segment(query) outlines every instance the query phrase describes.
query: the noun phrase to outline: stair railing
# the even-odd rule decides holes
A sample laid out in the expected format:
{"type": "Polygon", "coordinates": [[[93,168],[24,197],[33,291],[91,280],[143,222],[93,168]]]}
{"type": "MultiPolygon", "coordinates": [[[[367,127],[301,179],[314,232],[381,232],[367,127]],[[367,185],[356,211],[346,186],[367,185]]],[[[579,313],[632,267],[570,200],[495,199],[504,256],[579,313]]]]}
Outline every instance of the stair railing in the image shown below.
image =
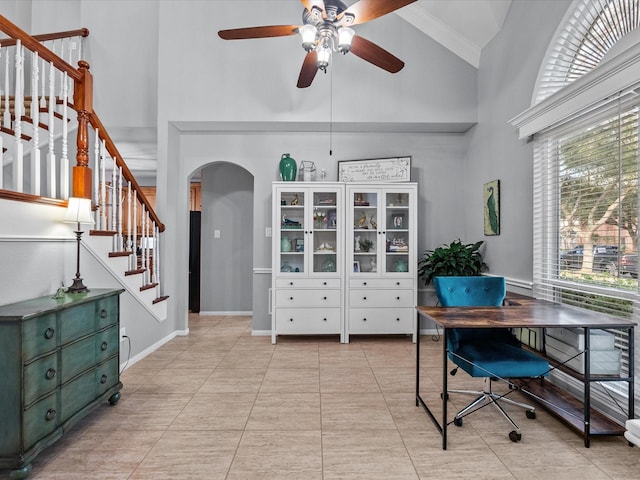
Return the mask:
{"type": "Polygon", "coordinates": [[[11,38],[0,40],[0,198],[65,206],[69,196],[91,198],[95,208],[96,227],[91,234],[113,236],[112,256],[129,256],[129,274],[142,273],[141,290],[156,288],[156,299],[163,299],[159,275],[160,270],[158,250],[160,234],[165,228],[93,108],[93,80],[88,63],[82,60],[82,39],[89,34],[87,28],[32,37],[0,14],[0,29],[11,38]],[[76,134],[76,163],[70,167],[68,135],[74,130],[76,134]],[[90,152],[90,138],[94,139],[92,156],[90,152]],[[75,61],[79,68],[71,66],[75,61]]]}

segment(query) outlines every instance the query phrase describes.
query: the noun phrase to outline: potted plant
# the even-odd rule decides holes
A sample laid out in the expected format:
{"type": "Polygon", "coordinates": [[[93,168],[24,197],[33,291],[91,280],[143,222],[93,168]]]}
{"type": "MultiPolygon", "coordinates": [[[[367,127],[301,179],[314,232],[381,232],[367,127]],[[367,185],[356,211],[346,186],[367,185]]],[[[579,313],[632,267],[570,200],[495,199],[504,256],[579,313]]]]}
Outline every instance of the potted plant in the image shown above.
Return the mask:
{"type": "Polygon", "coordinates": [[[429,284],[435,276],[471,276],[478,275],[487,270],[487,266],[484,262],[481,254],[479,250],[484,241],[480,241],[470,244],[463,244],[459,239],[452,242],[448,245],[443,245],[433,250],[427,250],[420,259],[418,263],[418,276],[424,279],[425,285],[429,284]]]}

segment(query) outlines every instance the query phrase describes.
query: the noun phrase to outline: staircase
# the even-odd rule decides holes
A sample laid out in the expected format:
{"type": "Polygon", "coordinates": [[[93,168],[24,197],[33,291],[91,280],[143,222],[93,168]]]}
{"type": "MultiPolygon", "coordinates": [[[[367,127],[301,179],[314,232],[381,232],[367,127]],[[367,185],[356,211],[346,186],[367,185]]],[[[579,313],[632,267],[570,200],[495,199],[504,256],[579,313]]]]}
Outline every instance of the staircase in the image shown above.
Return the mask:
{"type": "Polygon", "coordinates": [[[92,202],[95,220],[95,227],[81,238],[83,248],[151,314],[160,322],[167,317],[167,297],[163,290],[160,260],[161,235],[165,228],[126,164],[93,107],[93,82],[88,63],[82,60],[82,40],[90,33],[85,29],[31,37],[0,14],[0,28],[9,38],[0,40],[0,198],[20,202],[41,203],[66,208],[69,197],[89,198],[92,202]]]}

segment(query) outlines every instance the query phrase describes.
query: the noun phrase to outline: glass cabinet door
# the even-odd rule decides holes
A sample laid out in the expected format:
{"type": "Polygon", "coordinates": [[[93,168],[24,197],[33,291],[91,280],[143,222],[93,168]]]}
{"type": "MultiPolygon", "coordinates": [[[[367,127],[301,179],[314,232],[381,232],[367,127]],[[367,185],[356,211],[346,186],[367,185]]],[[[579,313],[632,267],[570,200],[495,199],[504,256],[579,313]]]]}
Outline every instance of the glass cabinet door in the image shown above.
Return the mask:
{"type": "Polygon", "coordinates": [[[338,195],[336,191],[314,191],[312,194],[313,198],[312,211],[310,217],[311,224],[308,228],[313,245],[311,267],[313,273],[336,273],[338,269],[338,250],[340,234],[339,229],[342,214],[338,199],[338,195]]]}
{"type": "Polygon", "coordinates": [[[353,229],[353,244],[346,247],[351,249],[353,261],[352,273],[365,273],[374,274],[378,273],[379,253],[380,249],[384,250],[384,245],[378,245],[382,237],[378,227],[380,222],[379,203],[379,192],[372,190],[363,190],[353,191],[350,200],[351,217],[352,223],[349,227],[353,229]]]}
{"type": "Polygon", "coordinates": [[[279,191],[279,228],[276,236],[274,240],[279,242],[279,271],[282,273],[305,273],[305,194],[304,190],[279,191]]]}
{"type": "Polygon", "coordinates": [[[384,216],[385,230],[384,271],[388,273],[405,273],[410,271],[413,267],[410,257],[410,240],[411,242],[410,230],[411,222],[415,221],[410,216],[410,202],[411,200],[409,191],[387,191],[385,194],[385,212],[384,216]]]}

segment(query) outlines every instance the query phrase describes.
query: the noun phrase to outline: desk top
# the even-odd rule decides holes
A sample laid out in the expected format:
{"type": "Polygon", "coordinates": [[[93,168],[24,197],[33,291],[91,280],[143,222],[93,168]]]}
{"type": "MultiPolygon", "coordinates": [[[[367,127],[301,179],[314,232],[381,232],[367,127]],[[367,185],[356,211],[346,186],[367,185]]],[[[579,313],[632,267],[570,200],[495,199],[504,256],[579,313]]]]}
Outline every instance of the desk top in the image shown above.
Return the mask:
{"type": "Polygon", "coordinates": [[[432,320],[444,328],[474,328],[561,327],[569,328],[574,327],[603,328],[628,328],[634,326],[634,322],[591,311],[522,296],[512,296],[507,294],[507,305],[499,307],[432,307],[420,306],[416,307],[419,315],[432,320]]]}

